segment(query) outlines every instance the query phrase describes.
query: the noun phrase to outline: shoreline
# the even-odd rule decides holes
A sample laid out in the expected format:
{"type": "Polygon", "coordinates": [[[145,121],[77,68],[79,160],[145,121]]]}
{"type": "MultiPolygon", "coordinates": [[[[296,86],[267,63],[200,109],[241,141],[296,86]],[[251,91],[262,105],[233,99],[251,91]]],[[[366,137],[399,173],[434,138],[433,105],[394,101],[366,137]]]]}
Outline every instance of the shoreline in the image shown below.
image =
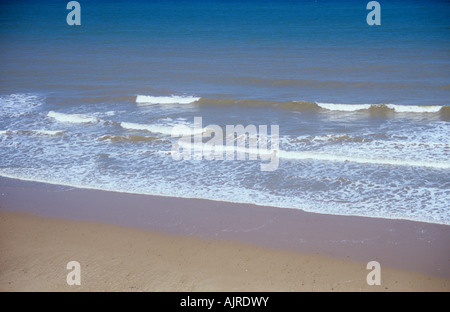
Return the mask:
{"type": "Polygon", "coordinates": [[[306,210],[301,208],[297,208],[277,206],[266,205],[258,203],[252,203],[228,201],[216,199],[201,198],[193,197],[179,197],[164,195],[140,193],[136,193],[124,191],[100,189],[100,188],[80,186],[67,184],[61,184],[44,181],[13,177],[5,174],[0,173],[0,179],[13,180],[47,185],[51,185],[57,187],[64,187],[70,189],[78,189],[114,193],[132,195],[167,198],[173,198],[189,200],[199,200],[204,201],[224,203],[232,205],[247,205],[263,207],[267,207],[275,209],[288,209],[312,214],[333,216],[348,217],[354,217],[369,218],[386,220],[404,221],[440,225],[450,226],[450,224],[435,222],[424,220],[414,220],[402,218],[386,218],[375,216],[370,216],[354,214],[342,215],[344,214],[336,214],[325,212],[319,212],[306,210]]]}
{"type": "MultiPolygon", "coordinates": [[[[402,220],[382,219],[364,217],[328,215],[305,212],[300,210],[203,200],[141,195],[84,189],[0,177],[0,213],[5,220],[24,219],[33,228],[33,224],[48,223],[47,227],[56,229],[86,227],[86,231],[108,228],[107,233],[123,233],[132,240],[140,235],[151,235],[156,244],[170,238],[180,243],[185,252],[190,252],[188,246],[213,246],[214,252],[202,255],[209,259],[229,258],[228,254],[236,254],[236,250],[260,254],[262,259],[279,259],[271,263],[270,268],[277,268],[282,259],[290,259],[291,269],[295,271],[295,262],[306,263],[300,269],[311,270],[311,274],[319,277],[320,271],[335,272],[348,265],[347,274],[351,275],[352,270],[358,271],[361,278],[360,283],[337,287],[343,276],[331,278],[328,285],[325,279],[315,286],[314,290],[375,290],[366,284],[365,279],[368,271],[365,266],[370,261],[374,260],[380,263],[385,281],[394,276],[408,276],[412,279],[433,280],[440,290],[449,291],[450,265],[450,226],[402,220]],[[232,250],[224,253],[220,250],[226,246],[232,250]],[[312,263],[321,263],[320,269],[312,263]],[[389,271],[390,277],[385,276],[389,271]]],[[[253,285],[250,289],[260,289],[251,281],[259,281],[266,291],[281,289],[285,290],[294,289],[313,290],[312,285],[284,284],[281,279],[276,289],[272,289],[255,275],[248,282],[253,285]]],[[[382,283],[388,290],[415,289],[437,289],[422,281],[415,286],[409,282],[398,286],[382,283]]],[[[228,287],[208,288],[203,282],[191,280],[194,290],[222,289],[233,290],[232,283],[228,287]]],[[[213,271],[221,268],[212,264],[208,278],[214,280],[213,271]]],[[[179,290],[188,288],[167,285],[166,290],[179,290]]],[[[268,271],[268,267],[259,262],[260,269],[268,271]]],[[[105,240],[112,240],[107,236],[97,243],[103,245],[105,240]]],[[[305,279],[304,275],[296,275],[299,280],[305,279]]],[[[141,289],[159,289],[145,286],[141,289]]],[[[49,240],[44,246],[51,248],[49,240]]],[[[69,241],[76,238],[66,237],[69,241]]],[[[17,252],[22,248],[17,245],[17,252]]]]}

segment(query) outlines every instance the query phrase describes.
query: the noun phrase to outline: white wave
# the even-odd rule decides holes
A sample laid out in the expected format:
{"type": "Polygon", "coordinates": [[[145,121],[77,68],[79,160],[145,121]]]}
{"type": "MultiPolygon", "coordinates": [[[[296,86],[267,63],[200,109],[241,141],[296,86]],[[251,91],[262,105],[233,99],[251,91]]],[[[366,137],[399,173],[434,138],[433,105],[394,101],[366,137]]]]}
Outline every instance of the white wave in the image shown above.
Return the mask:
{"type": "Polygon", "coordinates": [[[324,109],[335,111],[344,111],[348,112],[361,110],[365,110],[370,108],[372,104],[343,104],[325,103],[321,103],[317,102],[316,104],[320,107],[324,109]]]}
{"type": "Polygon", "coordinates": [[[371,108],[383,107],[384,106],[398,113],[432,113],[439,112],[443,106],[427,106],[409,105],[387,104],[343,104],[327,103],[323,103],[317,102],[316,104],[321,108],[333,111],[337,111],[352,112],[362,110],[367,110],[371,108]]]}
{"type": "Polygon", "coordinates": [[[135,130],[148,131],[154,133],[158,133],[166,135],[172,135],[174,127],[177,127],[177,132],[181,135],[191,135],[200,134],[209,131],[207,128],[195,128],[189,127],[185,125],[177,125],[171,126],[152,124],[142,124],[126,122],[121,122],[120,124],[122,128],[130,130],[135,130]]]}
{"type": "Polygon", "coordinates": [[[153,96],[137,95],[136,99],[136,103],[144,105],[147,104],[188,104],[193,103],[199,100],[200,98],[201,97],[185,96],[153,96]]]}
{"type": "Polygon", "coordinates": [[[46,115],[49,117],[53,118],[58,121],[60,122],[75,123],[93,123],[100,122],[98,121],[100,120],[95,117],[87,115],[79,114],[71,114],[59,113],[52,111],[51,111],[46,115]]]}
{"type": "Polygon", "coordinates": [[[438,112],[441,110],[442,106],[423,106],[407,105],[403,105],[387,104],[386,106],[391,109],[392,109],[396,112],[403,113],[433,113],[438,112]]]}
{"type": "Polygon", "coordinates": [[[295,160],[305,160],[309,159],[314,160],[333,161],[344,162],[350,162],[372,164],[384,165],[407,166],[422,167],[426,167],[440,169],[450,169],[450,162],[436,162],[416,160],[398,159],[384,159],[370,158],[350,156],[343,155],[339,155],[328,153],[323,153],[300,151],[288,151],[280,150],[278,156],[281,158],[295,160]]]}
{"type": "Polygon", "coordinates": [[[32,133],[39,135],[46,135],[51,136],[64,134],[63,133],[66,131],[62,130],[32,130],[32,133]]]}

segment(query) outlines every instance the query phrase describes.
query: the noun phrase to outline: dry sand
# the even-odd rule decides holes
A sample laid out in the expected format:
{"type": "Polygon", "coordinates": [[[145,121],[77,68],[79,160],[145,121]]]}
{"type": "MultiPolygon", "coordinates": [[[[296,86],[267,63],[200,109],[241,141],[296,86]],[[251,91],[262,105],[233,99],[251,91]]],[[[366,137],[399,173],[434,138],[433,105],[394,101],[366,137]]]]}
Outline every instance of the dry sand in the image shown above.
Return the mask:
{"type": "Polygon", "coordinates": [[[312,254],[307,254],[269,249],[236,242],[208,240],[199,238],[160,234],[156,232],[100,223],[57,219],[32,216],[22,213],[1,211],[0,216],[0,291],[361,291],[450,291],[450,280],[417,273],[382,267],[381,286],[368,286],[366,282],[367,270],[364,263],[348,260],[343,260],[312,254]],[[68,286],[66,276],[71,270],[66,269],[67,262],[77,260],[81,266],[81,285],[68,286]]]}

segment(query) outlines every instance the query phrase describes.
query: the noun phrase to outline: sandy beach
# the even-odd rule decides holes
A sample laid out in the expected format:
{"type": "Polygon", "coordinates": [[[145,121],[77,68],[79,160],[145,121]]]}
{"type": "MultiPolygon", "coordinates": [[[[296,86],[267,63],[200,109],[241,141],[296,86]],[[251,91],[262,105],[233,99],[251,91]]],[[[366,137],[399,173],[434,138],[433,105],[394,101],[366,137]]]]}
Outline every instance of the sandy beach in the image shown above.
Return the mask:
{"type": "Polygon", "coordinates": [[[449,226],[395,220],[310,214],[301,211],[199,200],[170,198],[79,189],[70,187],[0,178],[0,291],[449,291],[449,226]],[[381,266],[381,285],[368,286],[366,263],[372,260],[378,261],[381,266]],[[81,286],[66,284],[69,261],[79,261],[81,268],[81,286]],[[225,218],[224,209],[228,209],[232,217],[225,218]]]}
{"type": "Polygon", "coordinates": [[[0,292],[106,292],[176,292],[152,297],[177,297],[178,309],[186,292],[222,292],[214,299],[229,297],[228,292],[291,292],[281,297],[295,297],[293,306],[304,307],[296,292],[373,292],[409,291],[450,292],[450,89],[449,85],[450,1],[299,1],[121,1],[21,1],[0,1],[0,292]]]}

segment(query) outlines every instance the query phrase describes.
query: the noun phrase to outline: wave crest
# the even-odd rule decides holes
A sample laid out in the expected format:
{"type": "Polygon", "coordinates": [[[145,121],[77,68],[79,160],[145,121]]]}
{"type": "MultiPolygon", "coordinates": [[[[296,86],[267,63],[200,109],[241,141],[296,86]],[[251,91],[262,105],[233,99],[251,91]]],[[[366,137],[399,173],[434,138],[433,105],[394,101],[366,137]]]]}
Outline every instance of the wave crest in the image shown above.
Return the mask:
{"type": "Polygon", "coordinates": [[[164,104],[190,104],[196,102],[201,99],[199,97],[187,96],[155,96],[137,95],[136,98],[136,103],[140,105],[164,104]]]}
{"type": "Polygon", "coordinates": [[[289,110],[301,112],[316,112],[327,111],[351,113],[352,112],[367,112],[373,115],[390,115],[396,113],[419,114],[423,113],[430,114],[439,114],[446,120],[450,120],[450,106],[428,105],[411,105],[389,104],[351,104],[329,103],[306,101],[302,100],[292,101],[277,101],[253,99],[221,99],[201,98],[196,102],[201,105],[232,106],[245,106],[268,107],[276,107],[289,110]]]}

